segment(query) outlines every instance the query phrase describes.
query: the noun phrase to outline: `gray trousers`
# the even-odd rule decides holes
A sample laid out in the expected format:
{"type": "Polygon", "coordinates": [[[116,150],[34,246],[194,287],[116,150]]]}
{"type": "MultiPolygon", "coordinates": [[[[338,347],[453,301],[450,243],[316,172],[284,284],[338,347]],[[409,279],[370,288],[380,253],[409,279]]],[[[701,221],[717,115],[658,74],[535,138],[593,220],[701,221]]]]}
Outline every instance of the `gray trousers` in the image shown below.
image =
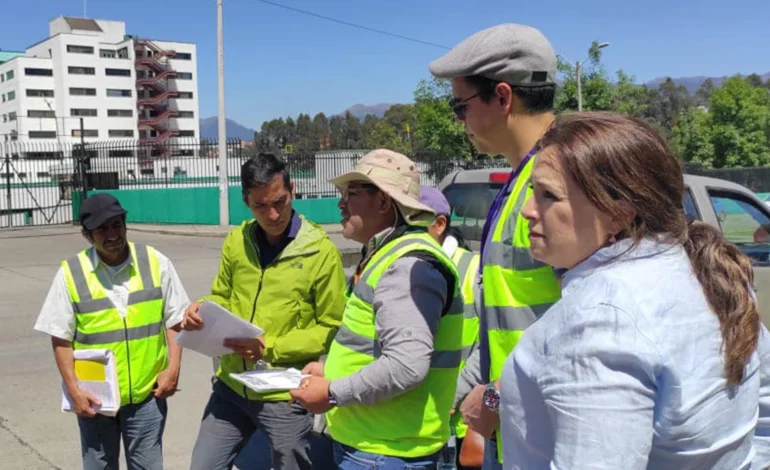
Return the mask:
{"type": "Polygon", "coordinates": [[[312,436],[313,415],[299,405],[286,402],[266,402],[246,399],[237,394],[225,384],[218,381],[214,382],[212,395],[205,409],[198,436],[192,454],[191,470],[231,470],[235,460],[256,429],[263,429],[270,443],[273,470],[312,470],[310,451],[310,440],[312,436]]]}
{"type": "Polygon", "coordinates": [[[97,414],[94,418],[77,417],[81,439],[81,450],[84,470],[115,470],[119,469],[120,443],[122,437],[125,450],[128,470],[163,470],[162,438],[168,409],[166,399],[157,399],[151,394],[143,403],[123,405],[115,418],[97,414]]]}

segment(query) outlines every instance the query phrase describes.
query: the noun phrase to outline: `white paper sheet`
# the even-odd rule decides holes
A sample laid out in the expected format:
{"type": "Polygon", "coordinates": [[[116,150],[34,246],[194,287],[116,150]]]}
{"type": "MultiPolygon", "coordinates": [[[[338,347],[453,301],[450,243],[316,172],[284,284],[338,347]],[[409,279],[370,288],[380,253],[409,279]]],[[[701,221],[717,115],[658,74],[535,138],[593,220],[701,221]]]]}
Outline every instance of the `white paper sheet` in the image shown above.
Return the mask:
{"type": "MultiPolygon", "coordinates": [[[[120,408],[120,392],[115,361],[115,357],[112,351],[107,349],[81,349],[73,351],[74,360],[88,360],[98,362],[105,365],[105,381],[92,381],[78,380],[78,384],[79,388],[92,394],[101,402],[101,406],[93,406],[97,413],[107,416],[115,416],[120,408]]],[[[62,383],[62,393],[61,410],[67,412],[73,412],[72,404],[69,395],[63,382],[62,383]]]]}
{"type": "Polygon", "coordinates": [[[203,326],[200,330],[188,331],[181,331],[176,337],[177,343],[184,348],[193,350],[210,357],[217,357],[234,352],[230,349],[222,345],[225,338],[255,338],[264,334],[264,330],[236,316],[216,303],[207,301],[200,305],[198,313],[203,322],[203,326]]]}
{"type": "Polygon", "coordinates": [[[310,376],[304,375],[298,370],[293,368],[279,370],[258,370],[248,371],[241,373],[230,373],[231,377],[251,389],[257,392],[280,391],[287,391],[298,387],[303,378],[310,376]]]}

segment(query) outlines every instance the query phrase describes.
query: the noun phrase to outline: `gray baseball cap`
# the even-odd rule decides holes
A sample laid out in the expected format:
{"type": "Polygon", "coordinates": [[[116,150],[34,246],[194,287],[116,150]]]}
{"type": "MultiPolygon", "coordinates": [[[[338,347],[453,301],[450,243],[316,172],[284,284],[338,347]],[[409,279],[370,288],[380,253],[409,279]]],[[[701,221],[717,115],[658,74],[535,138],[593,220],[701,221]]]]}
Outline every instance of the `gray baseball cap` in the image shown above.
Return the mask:
{"type": "Polygon", "coordinates": [[[542,86],[556,83],[557,58],[552,46],[546,37],[538,30],[529,26],[518,24],[503,24],[477,32],[461,42],[447,53],[430,64],[429,69],[434,76],[441,78],[451,78],[475,75],[480,75],[491,79],[505,82],[515,86],[542,86]]]}

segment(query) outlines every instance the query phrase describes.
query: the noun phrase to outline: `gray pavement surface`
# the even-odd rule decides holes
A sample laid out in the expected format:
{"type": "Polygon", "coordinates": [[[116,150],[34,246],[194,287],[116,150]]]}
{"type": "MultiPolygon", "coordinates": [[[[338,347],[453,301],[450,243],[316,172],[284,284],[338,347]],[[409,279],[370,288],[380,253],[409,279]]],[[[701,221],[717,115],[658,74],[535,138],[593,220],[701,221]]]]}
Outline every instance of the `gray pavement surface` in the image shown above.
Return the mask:
{"type": "MultiPolygon", "coordinates": [[[[77,227],[66,225],[55,227],[0,230],[0,357],[0,470],[41,469],[71,470],[81,468],[78,426],[74,415],[60,411],[61,381],[54,361],[49,337],[33,330],[33,326],[60,261],[87,246],[77,227]]],[[[192,351],[184,351],[179,393],[169,399],[169,412],[164,441],[165,468],[171,470],[187,469],[203,410],[211,390],[212,360],[192,351]]],[[[153,245],[171,259],[179,273],[190,297],[194,299],[206,293],[217,269],[224,232],[217,235],[190,235],[190,229],[186,235],[153,233],[146,227],[129,226],[129,240],[153,245]]],[[[343,240],[340,234],[331,234],[344,250],[358,250],[355,245],[343,240]]]]}

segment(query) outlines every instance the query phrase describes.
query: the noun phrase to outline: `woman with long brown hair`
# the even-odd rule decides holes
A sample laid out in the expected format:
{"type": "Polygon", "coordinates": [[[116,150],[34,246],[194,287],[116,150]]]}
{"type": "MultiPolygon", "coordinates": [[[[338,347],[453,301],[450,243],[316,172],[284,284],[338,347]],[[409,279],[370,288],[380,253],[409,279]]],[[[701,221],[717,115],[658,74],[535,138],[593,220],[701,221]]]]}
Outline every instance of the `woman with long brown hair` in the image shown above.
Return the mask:
{"type": "Polygon", "coordinates": [[[563,298],[526,331],[505,365],[501,387],[501,420],[505,468],[514,469],[734,469],[766,468],[770,462],[770,407],[770,342],[760,319],[752,287],[753,273],[748,257],[723,238],[719,230],[698,222],[687,223],[682,203],[684,183],[680,164],[661,137],[644,122],[617,114],[585,113],[561,115],[543,139],[532,175],[533,195],[521,213],[529,220],[532,257],[565,271],[562,282],[563,298]]]}

